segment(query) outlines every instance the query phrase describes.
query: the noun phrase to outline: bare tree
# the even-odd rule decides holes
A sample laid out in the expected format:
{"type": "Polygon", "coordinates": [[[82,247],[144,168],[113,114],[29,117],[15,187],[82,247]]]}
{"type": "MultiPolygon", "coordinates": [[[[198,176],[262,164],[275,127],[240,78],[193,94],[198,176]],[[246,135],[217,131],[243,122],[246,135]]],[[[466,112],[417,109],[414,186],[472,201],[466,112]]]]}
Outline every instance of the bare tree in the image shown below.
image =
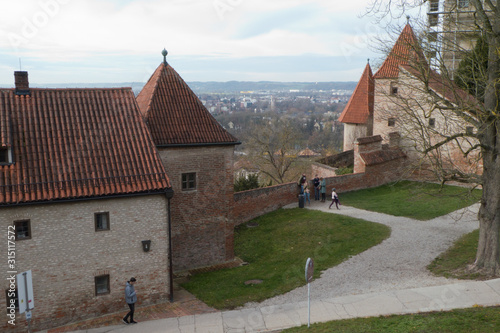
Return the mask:
{"type": "MultiPolygon", "coordinates": [[[[488,46],[488,56],[483,67],[468,72],[469,77],[453,77],[457,74],[447,61],[447,51],[451,49],[455,52],[466,52],[457,57],[461,59],[466,58],[469,51],[461,49],[457,37],[458,32],[451,34],[443,34],[440,45],[444,47],[437,50],[431,43],[426,43],[430,38],[423,33],[409,46],[410,52],[403,55],[405,66],[400,66],[397,90],[389,90],[386,103],[393,103],[397,108],[387,107],[384,113],[387,121],[396,119],[407,149],[425,157],[419,160],[429,168],[443,182],[450,180],[481,184],[483,191],[478,217],[480,222],[480,235],[475,262],[469,269],[491,275],[500,275],[500,90],[500,11],[498,1],[484,0],[470,0],[472,14],[470,18],[477,38],[482,37],[488,46]],[[483,86],[485,88],[461,90],[457,85],[457,81],[476,82],[477,87],[483,86]],[[433,69],[425,55],[435,54],[433,69]],[[461,158],[471,162],[468,168],[458,161],[461,158]],[[475,167],[482,167],[481,173],[477,174],[475,167]],[[399,112],[390,114],[399,108],[399,112]]],[[[426,6],[428,2],[424,0],[375,0],[368,11],[380,18],[399,17],[411,8],[426,6]]]]}
{"type": "Polygon", "coordinates": [[[260,169],[261,173],[265,174],[276,183],[279,184],[291,181],[295,178],[296,174],[291,174],[292,168],[298,158],[295,151],[295,144],[299,137],[297,129],[287,120],[282,118],[270,120],[265,124],[254,126],[248,143],[248,148],[250,152],[250,157],[253,163],[260,169]]]}

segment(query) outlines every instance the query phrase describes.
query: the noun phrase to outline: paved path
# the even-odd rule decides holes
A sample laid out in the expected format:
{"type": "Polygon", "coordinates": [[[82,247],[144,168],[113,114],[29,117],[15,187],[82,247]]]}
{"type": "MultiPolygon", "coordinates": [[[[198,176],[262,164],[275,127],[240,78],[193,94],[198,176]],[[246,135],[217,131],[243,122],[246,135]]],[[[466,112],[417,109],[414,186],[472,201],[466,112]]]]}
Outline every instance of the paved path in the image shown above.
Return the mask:
{"type": "MultiPolygon", "coordinates": [[[[340,319],[393,314],[412,313],[470,307],[477,305],[485,306],[500,305],[500,279],[485,281],[463,281],[434,277],[425,268],[433,259],[445,250],[461,235],[478,228],[477,214],[478,204],[443,217],[427,221],[420,221],[360,210],[350,207],[341,206],[341,210],[328,210],[328,203],[313,202],[308,208],[346,215],[384,224],[391,227],[391,236],[383,242],[333,268],[326,270],[320,278],[311,283],[311,323],[340,319]]],[[[173,332],[177,333],[194,332],[227,333],[266,332],[307,324],[307,287],[301,287],[290,292],[265,301],[259,304],[249,304],[237,310],[187,316],[142,322],[136,325],[124,325],[85,330],[76,332],[100,333],[105,332],[173,332]]]]}
{"type": "MultiPolygon", "coordinates": [[[[379,292],[446,284],[454,281],[446,278],[433,276],[426,267],[435,258],[447,249],[461,236],[478,228],[477,212],[479,208],[479,204],[427,221],[421,221],[403,217],[399,217],[357,209],[352,207],[341,206],[341,210],[333,209],[328,209],[329,203],[314,202],[307,208],[354,217],[386,225],[391,228],[391,236],[380,244],[352,257],[348,260],[323,272],[320,278],[311,283],[311,297],[316,299],[366,293],[379,292]]],[[[307,292],[307,285],[265,301],[259,305],[274,305],[300,301],[307,292]]],[[[251,308],[257,304],[249,304],[251,308]]]]}
{"type": "MultiPolygon", "coordinates": [[[[486,281],[470,281],[447,285],[411,289],[369,294],[345,296],[311,301],[311,323],[350,318],[447,310],[472,307],[476,305],[485,306],[500,305],[500,279],[486,281]]],[[[102,333],[107,332],[122,333],[242,333],[278,331],[282,329],[308,324],[308,309],[307,302],[298,302],[279,305],[275,305],[207,314],[188,316],[143,322],[133,325],[125,325],[78,331],[80,333],[102,333]]]]}

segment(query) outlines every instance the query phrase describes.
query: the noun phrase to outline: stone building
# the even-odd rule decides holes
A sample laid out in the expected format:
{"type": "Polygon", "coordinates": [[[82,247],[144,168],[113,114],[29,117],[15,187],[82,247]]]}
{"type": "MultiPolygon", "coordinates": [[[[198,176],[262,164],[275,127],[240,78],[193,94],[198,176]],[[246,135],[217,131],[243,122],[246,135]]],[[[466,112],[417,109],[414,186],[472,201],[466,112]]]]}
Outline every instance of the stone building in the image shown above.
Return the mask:
{"type": "Polygon", "coordinates": [[[167,51],[163,50],[164,61],[159,65],[137,97],[137,101],[170,180],[175,194],[172,200],[172,230],[173,266],[176,271],[223,263],[233,259],[233,225],[232,212],[234,202],[233,195],[233,164],[234,146],[239,144],[238,140],[226,131],[212,116],[195,94],[166,60],[167,51]]]}
{"type": "MultiPolygon", "coordinates": [[[[372,82],[369,78],[370,73],[368,64],[352,98],[341,115],[341,120],[344,124],[346,135],[355,136],[357,127],[366,128],[366,132],[381,136],[385,144],[389,141],[389,135],[396,132],[400,134],[399,144],[413,163],[426,169],[430,164],[437,164],[462,174],[480,173],[481,159],[475,155],[464,156],[464,152],[473,147],[478,142],[472,137],[457,137],[422,159],[421,151],[433,144],[458,133],[474,134],[474,128],[469,126],[460,116],[447,110],[452,107],[462,110],[470,109],[477,102],[464,91],[455,86],[453,82],[445,80],[436,72],[431,69],[421,49],[411,26],[407,23],[385,60],[373,76],[373,87],[365,82],[372,82]],[[373,109],[370,103],[371,96],[373,96],[373,109]],[[373,117],[368,116],[373,110],[373,117]],[[353,119],[360,119],[357,124],[353,119]],[[363,119],[360,115],[366,115],[363,119]]],[[[352,138],[347,137],[344,150],[349,150],[352,145],[352,138]]]]}
{"type": "MultiPolygon", "coordinates": [[[[15,89],[0,89],[0,227],[5,231],[4,248],[0,255],[1,262],[6,266],[8,258],[6,242],[8,229],[15,235],[15,248],[9,272],[32,271],[35,306],[31,328],[38,330],[107,313],[126,309],[123,294],[126,281],[133,276],[138,280],[139,305],[152,303],[168,299],[171,289],[168,256],[168,195],[171,189],[170,182],[138,107],[131,88],[91,89],[38,89],[29,87],[27,72],[15,72],[15,89]],[[143,241],[150,245],[144,249],[143,241]]],[[[26,331],[24,316],[17,313],[15,327],[2,320],[0,331],[26,331]]],[[[4,266],[0,287],[5,291],[10,289],[4,266]]],[[[0,304],[7,304],[10,300],[6,292],[0,292],[0,304]]]]}

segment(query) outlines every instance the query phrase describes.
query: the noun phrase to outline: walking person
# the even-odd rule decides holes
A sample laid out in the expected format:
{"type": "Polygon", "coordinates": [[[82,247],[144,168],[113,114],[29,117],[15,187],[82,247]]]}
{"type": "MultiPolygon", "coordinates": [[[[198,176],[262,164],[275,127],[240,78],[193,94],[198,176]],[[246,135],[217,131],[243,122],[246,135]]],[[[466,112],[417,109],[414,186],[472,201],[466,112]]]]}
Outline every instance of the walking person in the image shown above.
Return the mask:
{"type": "Polygon", "coordinates": [[[321,198],[321,202],[325,202],[326,200],[326,181],[322,176],[320,179],[320,188],[321,198]]]}
{"type": "Polygon", "coordinates": [[[127,314],[121,321],[125,324],[135,324],[137,323],[134,319],[135,303],[137,302],[137,298],[134,286],[136,282],[136,280],[133,276],[127,283],[125,289],[125,300],[130,310],[127,314]],[[128,321],[128,318],[130,318],[130,321],[128,321]]]}
{"type": "Polygon", "coordinates": [[[341,209],[339,207],[339,200],[337,192],[336,194],[336,190],[337,189],[333,188],[332,193],[332,202],[329,207],[330,210],[331,208],[331,206],[335,203],[337,209],[341,209]]]}
{"type": "Polygon", "coordinates": [[[317,175],[313,179],[314,194],[315,194],[314,200],[316,201],[320,200],[320,180],[317,175]]]}

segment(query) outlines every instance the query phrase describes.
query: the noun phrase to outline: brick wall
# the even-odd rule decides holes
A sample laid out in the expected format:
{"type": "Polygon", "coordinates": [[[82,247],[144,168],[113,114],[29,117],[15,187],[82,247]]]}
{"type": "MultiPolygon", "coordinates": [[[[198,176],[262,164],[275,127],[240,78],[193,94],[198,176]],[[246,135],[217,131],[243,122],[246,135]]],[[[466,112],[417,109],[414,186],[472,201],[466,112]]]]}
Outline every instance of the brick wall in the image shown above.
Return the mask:
{"type": "MultiPolygon", "coordinates": [[[[137,279],[138,306],[168,299],[168,281],[167,252],[168,248],[166,200],[164,195],[150,195],[146,196],[117,199],[92,200],[70,203],[48,204],[7,208],[0,208],[0,225],[6,240],[8,227],[13,221],[30,219],[32,238],[16,241],[16,255],[15,270],[19,273],[32,269],[35,308],[33,312],[32,327],[35,331],[105,314],[128,309],[124,300],[124,288],[127,280],[134,275],[137,279]],[[102,296],[95,296],[95,276],[110,274],[110,293],[102,296]],[[94,212],[109,212],[110,231],[95,231],[94,212]],[[151,240],[151,252],[143,252],[141,240],[151,240]]],[[[5,290],[9,288],[7,277],[7,247],[0,251],[0,264],[3,272],[0,281],[0,307],[5,310],[6,298],[5,290]]],[[[16,327],[7,324],[7,317],[0,323],[0,331],[25,332],[25,316],[16,313],[16,327]]]]}
{"type": "Polygon", "coordinates": [[[172,231],[173,263],[174,271],[178,271],[216,264],[234,259],[232,211],[233,203],[233,162],[234,146],[206,146],[202,147],[159,148],[161,158],[174,190],[174,196],[171,200],[172,214],[172,231]],[[196,173],[196,190],[182,191],[182,173],[196,173]]]}
{"type": "MultiPolygon", "coordinates": [[[[337,176],[331,176],[332,172],[331,167],[317,163],[313,163],[313,174],[325,178],[327,187],[327,197],[335,187],[339,194],[360,189],[379,186],[384,184],[402,179],[406,177],[406,159],[400,158],[370,166],[366,166],[360,157],[359,152],[372,152],[382,149],[381,144],[382,138],[379,136],[373,136],[359,139],[354,151],[355,162],[355,166],[361,165],[362,172],[355,168],[356,173],[337,176]]],[[[240,192],[234,194],[234,215],[235,225],[240,224],[289,204],[298,203],[298,189],[296,183],[288,183],[279,185],[246,191],[240,192]]]]}
{"type": "Polygon", "coordinates": [[[233,216],[236,225],[249,221],[252,219],[278,209],[296,201],[298,206],[298,188],[297,183],[294,182],[240,192],[234,194],[234,205],[233,216]]]}

